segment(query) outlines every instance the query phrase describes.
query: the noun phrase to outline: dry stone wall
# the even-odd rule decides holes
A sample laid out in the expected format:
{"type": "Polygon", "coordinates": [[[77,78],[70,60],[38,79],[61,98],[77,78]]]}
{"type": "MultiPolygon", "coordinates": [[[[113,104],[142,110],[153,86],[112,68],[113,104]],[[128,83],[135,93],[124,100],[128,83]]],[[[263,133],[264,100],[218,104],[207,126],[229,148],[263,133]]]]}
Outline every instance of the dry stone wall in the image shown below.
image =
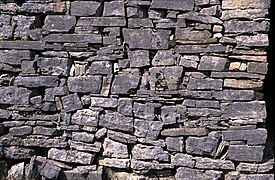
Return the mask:
{"type": "Polygon", "coordinates": [[[81,179],[98,180],[102,179],[135,180],[147,179],[157,180],[256,179],[262,180],[273,179],[273,160],[264,158],[267,131],[264,126],[266,117],[265,103],[261,91],[267,70],[267,54],[269,25],[268,12],[271,0],[115,0],[101,1],[89,0],[85,1],[39,0],[6,0],[0,2],[0,156],[0,177],[12,179],[81,179]]]}

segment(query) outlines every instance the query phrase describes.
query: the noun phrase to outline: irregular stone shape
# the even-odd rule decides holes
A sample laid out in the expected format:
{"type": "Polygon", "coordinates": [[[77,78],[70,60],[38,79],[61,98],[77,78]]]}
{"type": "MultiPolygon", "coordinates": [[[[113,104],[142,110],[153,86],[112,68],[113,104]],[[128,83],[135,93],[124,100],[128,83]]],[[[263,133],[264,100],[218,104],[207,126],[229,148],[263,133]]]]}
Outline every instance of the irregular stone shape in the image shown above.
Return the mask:
{"type": "Polygon", "coordinates": [[[152,4],[151,8],[154,9],[164,9],[175,10],[188,11],[193,10],[194,4],[194,0],[179,1],[175,0],[169,0],[171,1],[163,0],[153,0],[152,3],[152,4]]]}
{"type": "Polygon", "coordinates": [[[69,94],[71,95],[64,96],[61,98],[64,110],[67,112],[76,111],[74,110],[82,109],[83,106],[80,100],[80,99],[77,94],[69,94]]]}
{"type": "Polygon", "coordinates": [[[252,21],[245,21],[233,20],[229,20],[231,21],[226,21],[224,24],[225,33],[248,33],[263,32],[267,32],[269,29],[269,22],[265,21],[260,22],[252,21]]]}
{"type": "Polygon", "coordinates": [[[51,75],[63,76],[67,76],[69,75],[69,71],[71,66],[71,61],[67,58],[60,58],[57,57],[53,58],[38,58],[37,62],[37,66],[41,69],[42,73],[42,74],[51,75]]]}
{"type": "Polygon", "coordinates": [[[82,110],[77,110],[77,112],[72,115],[71,119],[71,123],[73,124],[82,125],[93,126],[97,126],[99,118],[99,111],[88,109],[80,109],[82,110]]]}
{"type": "Polygon", "coordinates": [[[150,51],[142,50],[137,50],[133,51],[129,51],[128,53],[128,57],[130,61],[130,67],[143,67],[148,66],[150,65],[149,52],[150,51]]]}
{"type": "Polygon", "coordinates": [[[187,20],[194,21],[206,24],[223,24],[223,22],[218,18],[211,16],[210,16],[200,13],[193,11],[189,11],[189,12],[179,15],[178,18],[183,18],[187,20]]]}
{"type": "Polygon", "coordinates": [[[140,80],[140,76],[136,74],[124,73],[126,74],[122,73],[124,74],[120,74],[116,75],[111,88],[111,93],[114,94],[128,94],[132,92],[130,91],[134,91],[135,92],[139,84],[140,80]]]}
{"type": "Polygon", "coordinates": [[[180,166],[193,168],[195,165],[195,161],[191,155],[189,155],[181,153],[179,153],[175,154],[175,155],[171,157],[171,164],[175,166],[180,166]]]}
{"type": "Polygon", "coordinates": [[[14,81],[14,85],[18,86],[33,87],[54,87],[58,86],[59,82],[59,80],[57,76],[33,76],[25,77],[17,76],[14,81]]]}
{"type": "Polygon", "coordinates": [[[43,135],[47,136],[51,136],[56,135],[57,131],[56,128],[52,128],[40,126],[35,126],[37,127],[33,127],[33,134],[43,135]]]}
{"type": "Polygon", "coordinates": [[[227,118],[235,119],[248,118],[257,118],[259,119],[264,118],[262,119],[266,118],[266,111],[265,102],[261,101],[255,101],[251,102],[236,102],[228,104],[229,103],[222,103],[221,105],[222,117],[227,118]]]}
{"type": "Polygon", "coordinates": [[[107,138],[105,138],[103,145],[103,156],[107,157],[122,158],[128,158],[129,154],[128,156],[128,150],[127,145],[117,142],[107,138]]]}
{"type": "Polygon", "coordinates": [[[21,61],[25,60],[29,60],[31,59],[30,54],[31,56],[30,51],[26,50],[0,50],[0,63],[2,63],[12,65],[21,65],[21,61]]]}
{"type": "MultiPolygon", "coordinates": [[[[10,86],[8,87],[0,87],[0,103],[3,104],[8,104],[13,105],[11,104],[22,105],[27,105],[29,104],[29,100],[31,92],[31,91],[26,88],[16,87],[10,86]]],[[[5,116],[0,116],[3,117],[5,116]]]]}
{"type": "Polygon", "coordinates": [[[71,150],[62,150],[54,148],[51,148],[48,152],[48,158],[59,161],[71,163],[77,163],[85,165],[91,164],[93,162],[94,156],[93,154],[89,153],[82,152],[71,150]]]}
{"type": "Polygon", "coordinates": [[[132,152],[132,157],[133,159],[144,160],[150,160],[165,161],[169,161],[169,155],[166,151],[165,153],[161,147],[151,146],[144,145],[140,144],[137,144],[133,147],[132,152]]]}
{"type": "Polygon", "coordinates": [[[164,129],[161,133],[162,136],[169,136],[173,137],[180,136],[204,136],[208,134],[208,130],[205,128],[191,128],[183,127],[181,128],[176,128],[164,129]]]}
{"type": "Polygon", "coordinates": [[[241,174],[239,178],[239,180],[251,180],[255,179],[262,180],[270,179],[270,180],[274,179],[274,174],[241,174]]]}
{"type": "Polygon", "coordinates": [[[76,28],[83,29],[90,29],[94,27],[121,27],[126,26],[126,21],[124,17],[80,17],[80,18],[77,23],[76,28]]]}
{"type": "Polygon", "coordinates": [[[131,28],[142,28],[140,27],[149,28],[153,28],[153,24],[151,19],[134,18],[133,18],[129,18],[128,21],[128,27],[131,28]]]}
{"type": "Polygon", "coordinates": [[[199,117],[201,116],[206,117],[219,116],[221,115],[221,111],[219,109],[205,108],[188,108],[187,111],[188,116],[191,117],[199,117]]]}
{"type": "Polygon", "coordinates": [[[171,31],[169,30],[164,30],[160,29],[156,32],[154,32],[150,29],[127,29],[125,28],[121,31],[123,31],[123,36],[125,43],[129,44],[129,48],[132,49],[156,49],[154,50],[168,49],[169,43],[169,36],[171,31]]]}
{"type": "Polygon", "coordinates": [[[45,177],[49,179],[55,180],[53,179],[58,179],[59,175],[61,171],[61,168],[57,166],[51,161],[47,161],[42,170],[40,174],[45,177]]]}
{"type": "Polygon", "coordinates": [[[67,5],[66,2],[59,2],[49,3],[51,2],[44,3],[26,2],[24,2],[19,10],[21,12],[35,13],[40,14],[45,13],[49,14],[53,13],[55,14],[59,13],[63,14],[66,13],[67,9],[67,5]]]}
{"type": "Polygon", "coordinates": [[[42,111],[47,112],[56,112],[57,110],[56,104],[52,102],[46,102],[42,105],[44,106],[41,108],[42,111]]]}
{"type": "Polygon", "coordinates": [[[13,21],[14,19],[17,23],[17,26],[15,27],[14,34],[14,38],[19,39],[17,38],[24,39],[28,39],[28,36],[29,38],[31,28],[37,24],[39,24],[36,20],[35,16],[30,16],[18,15],[14,17],[13,16],[13,21]]]}
{"type": "Polygon", "coordinates": [[[155,106],[157,106],[153,103],[149,103],[141,104],[143,103],[134,102],[133,110],[134,116],[140,118],[148,120],[154,120],[155,118],[155,106]]]}
{"type": "Polygon", "coordinates": [[[227,58],[218,57],[214,56],[203,56],[200,61],[198,68],[198,70],[215,71],[221,71],[225,70],[229,61],[228,62],[227,58]]]}
{"type": "Polygon", "coordinates": [[[163,126],[163,123],[159,121],[150,121],[139,119],[135,119],[134,122],[134,135],[138,137],[142,137],[148,139],[157,139],[158,135],[159,135],[161,130],[163,126]]]}
{"type": "Polygon", "coordinates": [[[220,17],[222,20],[237,19],[241,19],[243,18],[252,20],[254,19],[267,17],[268,13],[268,9],[247,9],[243,10],[239,9],[235,9],[233,10],[223,10],[220,17]]]}
{"type": "Polygon", "coordinates": [[[95,16],[99,15],[100,9],[101,8],[101,4],[100,2],[88,1],[73,1],[72,3],[71,1],[70,14],[73,16],[95,16]]]}
{"type": "Polygon", "coordinates": [[[230,145],[228,149],[228,153],[226,157],[227,159],[236,161],[247,162],[261,162],[263,158],[263,154],[264,146],[256,146],[238,145],[230,145]]]}
{"type": "Polygon", "coordinates": [[[124,3],[123,1],[114,1],[110,2],[104,2],[104,5],[103,16],[125,16],[125,12],[124,3]]]}
{"type": "Polygon", "coordinates": [[[247,71],[250,73],[265,74],[267,74],[268,67],[268,63],[261,63],[253,62],[249,62],[247,67],[247,71]]]}
{"type": "Polygon", "coordinates": [[[119,130],[127,132],[132,132],[133,130],[133,118],[131,117],[127,117],[115,112],[116,113],[110,113],[104,114],[100,116],[99,125],[105,127],[109,129],[115,130],[119,130]]]}
{"type": "Polygon", "coordinates": [[[267,132],[266,129],[260,128],[259,129],[245,130],[230,130],[224,131],[222,132],[223,140],[228,141],[246,141],[248,145],[261,145],[266,143],[267,136],[267,132]]]}
{"type": "Polygon", "coordinates": [[[72,140],[74,141],[92,143],[94,140],[94,134],[92,134],[85,132],[72,132],[72,140]]]}
{"type": "Polygon", "coordinates": [[[167,147],[167,151],[174,152],[183,152],[184,146],[184,142],[183,137],[167,137],[165,140],[166,145],[167,147]]]}
{"type": "Polygon", "coordinates": [[[255,92],[252,90],[225,90],[221,91],[214,91],[212,96],[216,99],[219,100],[228,100],[235,101],[233,100],[242,101],[246,101],[253,100],[255,97],[255,92]]]}
{"type": "Polygon", "coordinates": [[[118,100],[118,104],[117,111],[121,114],[122,114],[126,116],[132,116],[133,112],[133,100],[129,98],[121,98],[118,100]]]}
{"type": "Polygon", "coordinates": [[[201,169],[205,169],[222,170],[235,170],[235,166],[234,163],[228,160],[223,160],[207,158],[195,157],[194,160],[196,161],[195,168],[201,169]]]}
{"type": "Polygon", "coordinates": [[[269,44],[268,35],[266,34],[256,34],[258,35],[254,35],[248,36],[247,35],[237,36],[235,39],[237,40],[237,44],[240,45],[244,46],[261,47],[267,47],[269,44]]]}
{"type": "Polygon", "coordinates": [[[0,167],[1,169],[0,174],[0,178],[4,179],[6,176],[8,169],[7,165],[8,167],[7,162],[3,161],[0,161],[0,167]]]}
{"type": "Polygon", "coordinates": [[[128,144],[132,144],[136,143],[137,139],[135,136],[123,133],[110,130],[108,130],[107,135],[108,138],[119,142],[128,144]]]}
{"type": "Polygon", "coordinates": [[[130,166],[130,159],[126,159],[110,158],[105,158],[98,161],[99,165],[107,167],[118,168],[129,168],[130,166]]]}
{"type": "Polygon", "coordinates": [[[186,113],[186,108],[185,106],[177,105],[175,106],[165,106],[161,107],[161,119],[164,124],[173,124],[177,123],[177,120],[182,119],[185,117],[186,113]]]}
{"type": "Polygon", "coordinates": [[[86,93],[99,94],[100,92],[102,82],[102,78],[98,76],[80,76],[78,77],[69,77],[68,79],[68,83],[69,91],[71,92],[82,93],[86,93]]]}
{"type": "Polygon", "coordinates": [[[95,144],[81,142],[71,141],[69,141],[70,148],[75,150],[88,152],[91,153],[99,153],[102,146],[102,143],[93,143],[95,144]]]}
{"type": "Polygon", "coordinates": [[[27,50],[44,50],[45,46],[45,42],[39,41],[0,41],[0,49],[10,49],[27,50]]]}
{"type": "Polygon", "coordinates": [[[268,9],[270,6],[271,1],[269,0],[224,0],[222,3],[222,9],[268,9]]]}
{"type": "Polygon", "coordinates": [[[90,73],[88,74],[95,75],[105,75],[112,74],[113,70],[113,64],[111,62],[107,61],[95,61],[93,62],[92,62],[90,67],[88,71],[90,73]]]}
{"type": "Polygon", "coordinates": [[[203,79],[190,78],[189,83],[188,81],[187,89],[194,90],[222,90],[223,84],[223,80],[219,79],[213,79],[209,78],[203,79]]]}
{"type": "Polygon", "coordinates": [[[116,108],[118,105],[118,100],[115,98],[108,98],[94,97],[89,98],[91,99],[91,107],[96,107],[111,108],[116,108]]]}
{"type": "Polygon", "coordinates": [[[75,26],[76,22],[76,18],[74,16],[64,15],[47,15],[45,19],[44,26],[43,25],[43,30],[46,30],[52,32],[68,32],[75,26]]]}
{"type": "Polygon", "coordinates": [[[177,43],[182,44],[203,44],[208,43],[217,42],[217,40],[218,39],[212,38],[212,34],[207,30],[199,31],[201,30],[196,30],[189,28],[176,28],[175,37],[177,43]]]}
{"type": "Polygon", "coordinates": [[[44,136],[32,136],[32,138],[27,138],[23,140],[23,145],[27,147],[36,147],[47,148],[56,147],[63,148],[67,147],[68,143],[63,139],[58,138],[52,139],[49,138],[44,136]]]}
{"type": "Polygon", "coordinates": [[[98,34],[48,34],[44,39],[44,41],[48,42],[67,43],[84,43],[97,44],[101,44],[102,42],[102,36],[98,34]]]}
{"type": "Polygon", "coordinates": [[[192,55],[185,55],[180,57],[179,65],[185,67],[190,68],[194,68],[196,69],[198,65],[199,60],[200,60],[198,56],[192,55]]]}
{"type": "MultiPolygon", "coordinates": [[[[55,87],[53,88],[49,88],[45,89],[45,93],[44,100],[47,101],[55,101],[55,96],[64,96],[69,94],[68,87],[55,87]]],[[[36,104],[35,102],[34,104],[36,104]]]]}
{"type": "Polygon", "coordinates": [[[180,87],[182,82],[183,72],[183,67],[179,66],[171,66],[167,67],[153,67],[149,69],[149,74],[150,74],[149,78],[150,90],[157,90],[161,91],[168,90],[178,90],[180,87]]]}
{"type": "Polygon", "coordinates": [[[236,79],[224,79],[224,87],[234,88],[239,89],[253,89],[257,90],[262,89],[263,85],[263,82],[261,81],[248,80],[236,79]]]}
{"type": "Polygon", "coordinates": [[[215,175],[212,175],[202,171],[201,170],[193,169],[185,167],[179,167],[176,172],[175,178],[178,179],[176,180],[183,179],[194,180],[203,179],[207,180],[216,179],[215,175]]]}
{"type": "Polygon", "coordinates": [[[219,140],[215,138],[209,137],[188,137],[186,141],[186,152],[190,154],[203,155],[207,155],[214,156],[216,152],[219,140]]]}
{"type": "Polygon", "coordinates": [[[21,136],[28,135],[32,133],[32,127],[30,126],[22,126],[18,127],[13,127],[9,129],[9,133],[13,136],[21,136]]]}
{"type": "Polygon", "coordinates": [[[7,177],[9,179],[22,179],[24,178],[25,164],[23,161],[22,163],[16,164],[12,166],[8,172],[7,177]]]}
{"type": "Polygon", "coordinates": [[[35,150],[33,149],[24,148],[20,147],[16,147],[12,146],[13,147],[5,147],[3,148],[3,152],[5,156],[5,158],[18,160],[29,159],[34,155],[35,155],[35,150]]]}
{"type": "Polygon", "coordinates": [[[0,37],[1,41],[3,39],[11,39],[13,36],[14,27],[12,27],[11,21],[12,17],[11,15],[1,14],[0,17],[1,26],[0,29],[0,37]]]}
{"type": "Polygon", "coordinates": [[[155,66],[164,66],[175,65],[176,61],[176,59],[175,59],[172,51],[170,50],[158,50],[152,61],[152,65],[155,66]]]}
{"type": "Polygon", "coordinates": [[[176,46],[175,51],[175,52],[179,53],[188,54],[205,53],[213,53],[211,52],[221,53],[225,52],[226,48],[224,45],[220,44],[210,44],[208,45],[180,45],[176,46]]]}

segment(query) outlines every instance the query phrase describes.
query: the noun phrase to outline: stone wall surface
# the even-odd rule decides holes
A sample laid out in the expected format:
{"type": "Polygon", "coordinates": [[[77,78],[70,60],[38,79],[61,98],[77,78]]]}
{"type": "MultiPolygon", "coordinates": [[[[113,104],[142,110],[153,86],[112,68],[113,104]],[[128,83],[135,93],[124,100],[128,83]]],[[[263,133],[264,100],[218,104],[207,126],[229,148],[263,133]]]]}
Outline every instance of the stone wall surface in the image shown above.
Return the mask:
{"type": "Polygon", "coordinates": [[[266,106],[261,91],[268,66],[266,49],[269,45],[268,34],[270,23],[267,15],[271,0],[103,0],[72,1],[66,0],[5,0],[0,3],[0,179],[36,179],[99,180],[103,179],[122,180],[175,180],[254,179],[261,180],[274,179],[273,169],[274,163],[273,159],[264,158],[267,133],[265,126],[266,114],[266,106]]]}

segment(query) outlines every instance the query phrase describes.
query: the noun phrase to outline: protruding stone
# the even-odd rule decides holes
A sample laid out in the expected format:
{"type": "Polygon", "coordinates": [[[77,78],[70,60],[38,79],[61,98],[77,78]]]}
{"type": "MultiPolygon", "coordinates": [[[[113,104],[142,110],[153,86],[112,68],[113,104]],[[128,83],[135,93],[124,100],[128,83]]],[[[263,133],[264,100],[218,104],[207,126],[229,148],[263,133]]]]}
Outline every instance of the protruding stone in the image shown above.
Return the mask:
{"type": "Polygon", "coordinates": [[[129,51],[128,53],[128,57],[130,61],[130,67],[143,67],[148,66],[150,65],[149,52],[145,50],[136,50],[134,51],[129,51]]]}
{"type": "Polygon", "coordinates": [[[229,61],[225,58],[213,56],[203,56],[200,61],[198,68],[198,70],[215,71],[221,71],[225,70],[228,62],[229,61]]]}
{"type": "Polygon", "coordinates": [[[110,2],[104,2],[104,5],[103,16],[125,16],[125,14],[124,1],[112,1],[110,2]]]}
{"type": "Polygon", "coordinates": [[[108,114],[101,115],[100,118],[99,125],[113,130],[121,130],[127,132],[132,132],[133,128],[133,118],[131,117],[127,117],[122,115],[118,113],[106,113],[108,114]]]}
{"type": "Polygon", "coordinates": [[[70,12],[72,16],[94,16],[99,15],[100,11],[101,4],[100,2],[88,1],[74,1],[70,3],[72,4],[71,5],[70,12]]]}
{"type": "Polygon", "coordinates": [[[186,141],[186,149],[187,153],[191,154],[202,155],[207,155],[214,156],[216,152],[218,145],[219,140],[215,138],[209,137],[188,137],[186,141]]]}
{"type": "Polygon", "coordinates": [[[133,159],[146,160],[153,160],[164,161],[168,161],[169,159],[169,155],[168,153],[163,151],[162,148],[154,146],[149,146],[138,144],[137,145],[136,144],[132,150],[133,159]]]}
{"type": "Polygon", "coordinates": [[[194,0],[179,1],[175,0],[168,1],[164,0],[153,0],[152,5],[152,9],[166,9],[175,10],[188,11],[193,10],[194,4],[194,0]]]}
{"type": "Polygon", "coordinates": [[[82,93],[86,93],[99,94],[100,92],[101,85],[102,81],[102,78],[98,76],[81,76],[79,77],[69,77],[68,82],[69,91],[71,92],[82,93]]]}
{"type": "Polygon", "coordinates": [[[103,150],[104,148],[103,155],[103,156],[107,157],[122,158],[128,158],[129,154],[128,156],[128,150],[127,145],[117,142],[107,138],[105,138],[103,145],[103,150]]]}
{"type": "Polygon", "coordinates": [[[68,32],[75,26],[76,22],[76,18],[74,16],[62,15],[47,15],[45,19],[45,23],[43,27],[43,30],[46,30],[52,32],[68,32]]]}
{"type": "Polygon", "coordinates": [[[14,84],[18,86],[33,87],[54,87],[58,86],[59,82],[59,80],[57,76],[35,76],[23,77],[19,76],[15,78],[14,83],[14,84]]]}
{"type": "Polygon", "coordinates": [[[222,3],[222,9],[268,9],[270,6],[271,1],[269,0],[224,0],[222,3]]]}
{"type": "Polygon", "coordinates": [[[188,86],[187,84],[187,89],[196,90],[222,90],[223,84],[223,80],[219,79],[210,79],[212,78],[201,79],[191,78],[189,81],[188,86]]]}
{"type": "Polygon", "coordinates": [[[69,112],[77,110],[82,108],[83,106],[77,94],[69,94],[71,95],[64,96],[61,98],[63,106],[63,107],[67,113],[68,112],[69,112]]]}
{"type": "Polygon", "coordinates": [[[234,161],[251,162],[260,162],[262,161],[263,155],[264,146],[256,146],[238,145],[230,145],[228,149],[227,159],[234,160],[234,161]]]}

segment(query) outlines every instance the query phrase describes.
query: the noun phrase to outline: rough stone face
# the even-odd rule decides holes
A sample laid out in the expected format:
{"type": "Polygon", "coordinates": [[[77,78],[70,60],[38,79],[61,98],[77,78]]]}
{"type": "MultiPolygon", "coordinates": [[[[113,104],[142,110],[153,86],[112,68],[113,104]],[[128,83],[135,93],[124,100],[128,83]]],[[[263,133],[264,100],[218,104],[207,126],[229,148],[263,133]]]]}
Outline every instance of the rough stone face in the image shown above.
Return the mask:
{"type": "Polygon", "coordinates": [[[89,71],[89,74],[94,75],[105,75],[112,74],[112,72],[113,66],[111,62],[107,61],[94,61],[96,62],[92,62],[90,67],[88,71],[89,71]]]}
{"type": "Polygon", "coordinates": [[[203,56],[200,61],[198,68],[198,70],[215,71],[221,71],[225,70],[226,66],[228,62],[229,61],[225,58],[212,56],[203,56]]]}
{"type": "Polygon", "coordinates": [[[47,15],[45,19],[45,23],[43,27],[43,30],[46,30],[52,32],[68,32],[75,26],[76,22],[76,18],[74,16],[62,15],[47,15]]]}
{"type": "Polygon", "coordinates": [[[9,51],[5,50],[0,50],[0,62],[5,64],[16,65],[20,65],[22,60],[29,60],[31,59],[30,55],[30,51],[26,50],[7,50],[9,51]]]}
{"type": "Polygon", "coordinates": [[[163,106],[161,109],[161,119],[164,124],[172,124],[177,123],[177,120],[182,119],[185,117],[186,112],[186,108],[187,107],[178,105],[176,106],[163,106]]]}
{"type": "Polygon", "coordinates": [[[144,50],[135,50],[137,51],[132,51],[128,52],[128,57],[130,61],[130,67],[143,67],[148,66],[150,65],[149,52],[144,50]]]}
{"type": "Polygon", "coordinates": [[[171,65],[175,65],[176,62],[174,57],[172,51],[168,50],[158,50],[152,61],[152,65],[155,66],[162,66],[171,65]]]}
{"type": "Polygon", "coordinates": [[[127,117],[122,115],[118,113],[108,113],[104,115],[102,115],[100,116],[99,125],[110,129],[116,130],[120,130],[128,132],[131,132],[133,128],[133,118],[131,117],[127,117]]]}
{"type": "Polygon", "coordinates": [[[205,79],[199,79],[191,78],[189,81],[187,88],[187,89],[194,90],[222,90],[223,82],[223,80],[219,79],[213,79],[209,78],[205,79]]]}
{"type": "Polygon", "coordinates": [[[226,160],[215,160],[208,158],[202,158],[198,157],[200,158],[194,158],[196,162],[195,167],[199,169],[207,169],[222,170],[220,169],[234,170],[235,168],[235,166],[233,162],[226,160]]]}
{"type": "Polygon", "coordinates": [[[71,123],[74,124],[82,125],[93,126],[97,126],[99,118],[99,111],[97,111],[89,109],[80,109],[82,110],[77,110],[76,113],[73,114],[71,118],[71,123]]]}
{"type": "Polygon", "coordinates": [[[169,128],[171,129],[166,129],[161,132],[161,135],[164,136],[173,136],[171,137],[178,136],[203,136],[208,134],[208,130],[205,128],[169,128]]]}
{"type": "Polygon", "coordinates": [[[30,126],[23,126],[19,127],[13,127],[9,129],[9,133],[14,136],[21,136],[28,135],[32,133],[32,127],[30,126]]]}
{"type": "Polygon", "coordinates": [[[31,91],[26,88],[14,87],[1,87],[0,90],[0,103],[3,104],[10,104],[25,105],[29,104],[29,100],[31,92],[31,91]]]}
{"type": "Polygon", "coordinates": [[[150,121],[139,119],[135,119],[134,122],[134,135],[138,137],[141,137],[149,139],[156,139],[160,133],[161,130],[163,126],[163,123],[159,121],[150,121]]]}
{"type": "Polygon", "coordinates": [[[68,79],[68,83],[69,91],[71,92],[82,93],[86,93],[99,94],[100,92],[101,85],[102,81],[101,77],[97,76],[89,76],[87,77],[82,76],[78,77],[69,77],[68,79]]]}
{"type": "Polygon", "coordinates": [[[228,149],[227,159],[233,160],[236,161],[253,162],[258,162],[262,161],[263,155],[264,146],[256,146],[238,145],[230,145],[228,149]]]}
{"type": "Polygon", "coordinates": [[[171,163],[176,166],[180,166],[193,168],[195,165],[195,161],[191,155],[189,155],[181,153],[179,153],[175,154],[175,155],[171,157],[171,163]]]}
{"type": "Polygon", "coordinates": [[[70,3],[72,4],[71,5],[70,12],[72,16],[90,16],[97,15],[99,14],[100,6],[101,8],[101,3],[92,1],[74,1],[70,3]]]}
{"type": "Polygon", "coordinates": [[[242,21],[232,20],[230,21],[226,21],[224,24],[225,33],[245,33],[262,32],[267,32],[269,28],[269,22],[265,21],[260,22],[250,21],[242,21]]]}
{"type": "Polygon", "coordinates": [[[153,160],[163,161],[167,161],[169,160],[169,156],[168,153],[163,151],[162,148],[154,146],[149,146],[138,144],[137,145],[136,144],[132,150],[133,159],[148,160],[153,160]]]}
{"type": "Polygon", "coordinates": [[[37,66],[41,69],[43,75],[44,74],[52,75],[63,76],[68,76],[69,74],[69,69],[71,65],[71,61],[69,59],[65,58],[39,58],[37,62],[37,66]]]}
{"type": "Polygon", "coordinates": [[[59,82],[59,81],[58,77],[54,76],[41,76],[19,77],[19,76],[15,78],[14,83],[14,84],[18,86],[33,87],[54,87],[58,86],[59,82]]]}
{"type": "Polygon", "coordinates": [[[63,106],[63,107],[67,113],[68,112],[69,112],[77,110],[82,108],[83,106],[77,94],[72,94],[65,96],[61,98],[63,106]]]}
{"type": "Polygon", "coordinates": [[[209,155],[213,156],[215,155],[219,140],[215,138],[209,137],[188,137],[186,141],[186,149],[187,153],[201,155],[209,155]]]}
{"type": "Polygon", "coordinates": [[[270,0],[224,0],[222,3],[222,9],[266,9],[270,7],[270,0]]]}
{"type": "Polygon", "coordinates": [[[194,0],[181,1],[173,0],[169,1],[163,0],[153,0],[152,4],[152,8],[155,9],[170,9],[179,10],[183,11],[192,10],[194,6],[194,0]]]}
{"type": "Polygon", "coordinates": [[[173,152],[183,152],[184,146],[184,142],[182,137],[167,137],[165,140],[165,142],[167,146],[167,150],[173,152]]]}
{"type": "Polygon", "coordinates": [[[103,166],[117,168],[129,168],[130,164],[130,159],[126,159],[110,158],[105,158],[101,160],[99,160],[99,164],[103,166]]]}
{"type": "Polygon", "coordinates": [[[97,34],[49,34],[43,39],[47,42],[55,43],[53,42],[60,43],[85,43],[98,44],[102,43],[102,36],[97,34]]]}
{"type": "Polygon", "coordinates": [[[122,1],[113,1],[111,2],[104,2],[104,5],[103,16],[125,16],[124,2],[122,1]]]}
{"type": "Polygon", "coordinates": [[[121,158],[128,158],[129,154],[128,156],[128,150],[127,145],[117,142],[107,138],[105,138],[103,145],[103,150],[104,148],[103,155],[104,156],[108,157],[121,158]]]}
{"type": "Polygon", "coordinates": [[[54,148],[51,148],[48,152],[48,158],[55,160],[62,161],[62,162],[77,163],[87,165],[92,163],[94,158],[94,155],[90,153],[80,152],[72,150],[62,150],[54,148]]]}
{"type": "Polygon", "coordinates": [[[204,172],[199,170],[189,168],[185,167],[180,167],[179,169],[178,167],[175,178],[178,179],[188,179],[192,180],[201,179],[213,179],[217,178],[215,176],[204,172]]]}
{"type": "Polygon", "coordinates": [[[117,75],[116,75],[112,85],[111,90],[112,94],[127,94],[131,92],[136,90],[138,86],[140,81],[140,77],[138,75],[132,74],[119,74],[117,75]]]}

